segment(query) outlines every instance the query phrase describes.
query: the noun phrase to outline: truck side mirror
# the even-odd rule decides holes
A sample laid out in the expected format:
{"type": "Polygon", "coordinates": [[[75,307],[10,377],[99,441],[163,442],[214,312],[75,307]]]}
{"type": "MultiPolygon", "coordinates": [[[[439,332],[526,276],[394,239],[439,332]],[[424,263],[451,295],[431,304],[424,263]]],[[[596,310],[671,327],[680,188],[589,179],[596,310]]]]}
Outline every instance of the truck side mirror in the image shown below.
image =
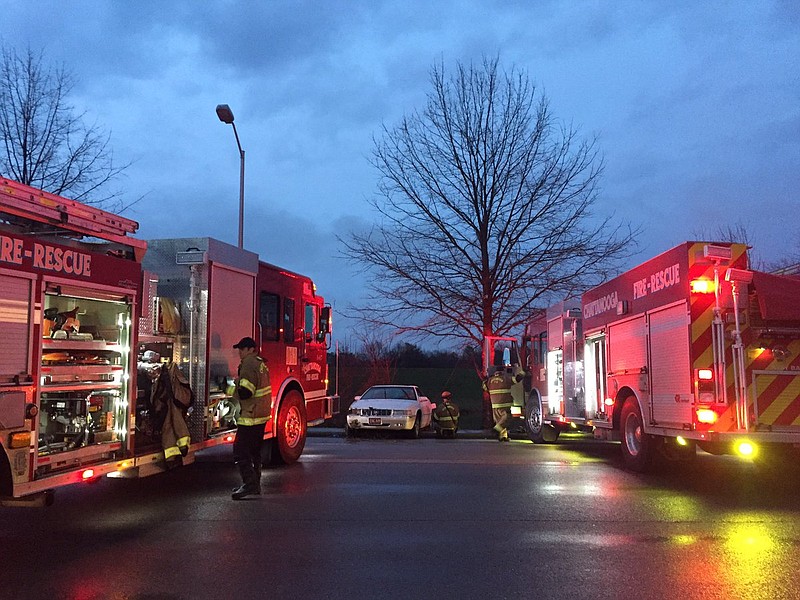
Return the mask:
{"type": "Polygon", "coordinates": [[[326,334],[331,332],[331,306],[325,306],[320,310],[319,323],[319,330],[322,334],[326,334]]]}

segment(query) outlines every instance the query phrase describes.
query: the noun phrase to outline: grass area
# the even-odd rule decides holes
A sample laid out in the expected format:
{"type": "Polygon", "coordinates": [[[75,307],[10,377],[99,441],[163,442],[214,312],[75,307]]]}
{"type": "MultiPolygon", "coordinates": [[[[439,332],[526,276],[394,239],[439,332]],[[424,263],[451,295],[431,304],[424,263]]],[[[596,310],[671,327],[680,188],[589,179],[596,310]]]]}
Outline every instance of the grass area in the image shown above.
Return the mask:
{"type": "Polygon", "coordinates": [[[432,402],[439,402],[443,391],[451,391],[451,400],[459,407],[461,414],[458,426],[462,429],[482,429],[482,393],[481,382],[474,370],[470,368],[439,369],[435,368],[398,368],[393,383],[418,386],[423,394],[429,397],[432,402]]]}
{"type": "MultiPolygon", "coordinates": [[[[459,407],[461,415],[459,425],[463,429],[482,429],[482,392],[481,383],[473,368],[396,368],[391,382],[382,381],[379,383],[391,383],[403,385],[415,385],[434,403],[441,402],[441,393],[446,390],[452,392],[451,401],[459,407]]],[[[340,373],[342,381],[339,388],[341,397],[341,413],[328,421],[327,426],[344,427],[345,416],[354,396],[363,392],[368,386],[364,369],[342,369],[340,373]]]]}

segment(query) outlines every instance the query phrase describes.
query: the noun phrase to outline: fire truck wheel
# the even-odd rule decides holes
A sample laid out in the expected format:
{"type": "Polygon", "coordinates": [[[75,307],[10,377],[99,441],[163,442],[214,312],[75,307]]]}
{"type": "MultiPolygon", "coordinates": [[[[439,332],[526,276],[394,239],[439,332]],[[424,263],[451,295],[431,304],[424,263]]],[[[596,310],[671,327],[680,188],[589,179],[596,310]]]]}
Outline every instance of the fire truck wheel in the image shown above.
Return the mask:
{"type": "Polygon", "coordinates": [[[530,438],[533,442],[538,444],[547,443],[553,443],[557,441],[560,431],[550,425],[543,423],[542,414],[543,414],[541,398],[536,394],[532,394],[525,406],[525,424],[530,438]]]}
{"type": "Polygon", "coordinates": [[[759,473],[770,478],[777,478],[782,480],[791,479],[796,479],[800,473],[800,451],[790,446],[772,445],[765,445],[760,447],[753,461],[759,473]]]}
{"type": "Polygon", "coordinates": [[[12,474],[9,461],[4,452],[0,450],[0,497],[5,496],[10,497],[13,492],[12,474]]]}
{"type": "Polygon", "coordinates": [[[275,464],[291,464],[297,461],[302,453],[305,443],[307,426],[304,401],[301,394],[295,390],[287,392],[281,403],[278,413],[277,429],[275,442],[276,446],[272,457],[275,464]]]}
{"type": "Polygon", "coordinates": [[[625,467],[633,471],[640,472],[646,471],[650,465],[653,457],[654,444],[650,437],[644,433],[642,415],[635,397],[631,396],[625,400],[622,410],[620,424],[620,435],[623,460],[625,467]]]}

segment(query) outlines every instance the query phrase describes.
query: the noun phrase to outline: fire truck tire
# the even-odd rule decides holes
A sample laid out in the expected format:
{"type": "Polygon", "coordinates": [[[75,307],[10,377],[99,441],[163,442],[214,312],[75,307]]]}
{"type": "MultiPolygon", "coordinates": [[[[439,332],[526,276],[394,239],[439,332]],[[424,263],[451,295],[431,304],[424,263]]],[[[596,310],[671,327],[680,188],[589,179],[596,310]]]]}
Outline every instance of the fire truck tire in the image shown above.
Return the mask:
{"type": "Polygon", "coordinates": [[[12,478],[12,474],[9,461],[4,451],[0,448],[0,497],[11,497],[13,489],[12,478]]]}
{"type": "Polygon", "coordinates": [[[770,478],[776,478],[784,480],[789,479],[796,479],[800,473],[800,452],[796,449],[790,446],[776,445],[765,445],[760,447],[753,461],[759,473],[763,474],[770,478]]]}
{"type": "Polygon", "coordinates": [[[625,400],[622,410],[620,422],[620,434],[623,462],[626,468],[632,471],[641,472],[647,471],[652,462],[655,446],[653,440],[644,432],[642,415],[636,397],[630,396],[625,400]]]}
{"type": "Polygon", "coordinates": [[[541,398],[536,394],[532,394],[525,406],[525,424],[530,438],[535,444],[552,443],[557,441],[560,431],[550,425],[543,423],[542,414],[543,414],[541,398]]]}
{"type": "Polygon", "coordinates": [[[276,438],[274,442],[275,446],[272,453],[272,464],[291,464],[297,461],[301,455],[305,445],[307,424],[304,401],[302,396],[297,390],[291,390],[284,397],[278,410],[276,438]]]}

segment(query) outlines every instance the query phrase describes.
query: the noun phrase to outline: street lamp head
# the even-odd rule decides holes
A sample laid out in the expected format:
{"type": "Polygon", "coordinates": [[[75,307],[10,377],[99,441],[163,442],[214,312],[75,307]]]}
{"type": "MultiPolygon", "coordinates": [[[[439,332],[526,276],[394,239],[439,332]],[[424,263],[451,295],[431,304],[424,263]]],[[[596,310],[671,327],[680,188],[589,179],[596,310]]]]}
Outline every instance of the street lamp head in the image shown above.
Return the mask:
{"type": "Polygon", "coordinates": [[[219,104],[216,108],[217,117],[224,123],[233,125],[232,126],[240,156],[240,182],[239,205],[239,224],[238,245],[240,249],[243,248],[244,210],[244,181],[245,153],[241,146],[232,111],[227,104],[219,104]]]}
{"type": "Polygon", "coordinates": [[[223,122],[227,124],[233,124],[234,120],[234,116],[230,107],[226,104],[221,104],[216,106],[216,112],[219,119],[223,122]]]}

